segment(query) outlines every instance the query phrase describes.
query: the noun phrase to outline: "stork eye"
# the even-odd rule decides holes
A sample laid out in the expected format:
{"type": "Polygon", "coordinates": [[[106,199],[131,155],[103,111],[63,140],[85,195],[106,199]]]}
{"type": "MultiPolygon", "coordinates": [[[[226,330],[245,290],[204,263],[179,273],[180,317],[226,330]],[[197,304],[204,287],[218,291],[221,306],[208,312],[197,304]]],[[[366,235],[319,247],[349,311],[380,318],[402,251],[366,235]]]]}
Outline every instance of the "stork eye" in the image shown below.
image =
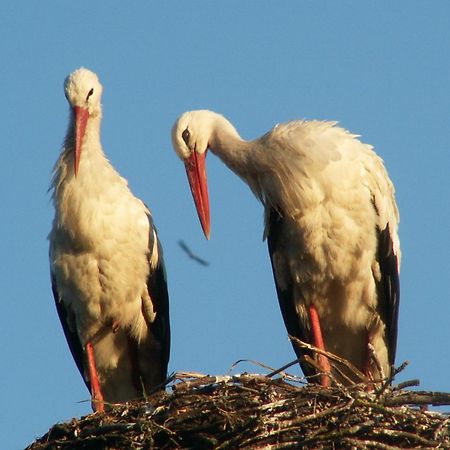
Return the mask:
{"type": "Polygon", "coordinates": [[[93,95],[94,91],[94,90],[92,87],[91,89],[87,95],[86,100],[87,102],[89,99],[89,97],[93,95]]]}
{"type": "Polygon", "coordinates": [[[186,128],[182,133],[182,137],[187,146],[189,146],[190,134],[189,130],[186,128]]]}

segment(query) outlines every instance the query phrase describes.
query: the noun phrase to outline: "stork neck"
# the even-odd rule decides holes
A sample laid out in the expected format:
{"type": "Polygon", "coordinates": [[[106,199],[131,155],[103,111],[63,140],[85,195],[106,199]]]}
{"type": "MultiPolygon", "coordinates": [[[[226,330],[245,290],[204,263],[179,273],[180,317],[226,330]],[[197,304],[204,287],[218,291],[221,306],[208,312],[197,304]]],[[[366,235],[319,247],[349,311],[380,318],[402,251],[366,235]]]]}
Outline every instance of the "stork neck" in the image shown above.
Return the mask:
{"type": "MultiPolygon", "coordinates": [[[[90,171],[86,171],[86,162],[88,166],[94,163],[97,167],[96,177],[99,177],[98,170],[102,167],[106,167],[109,163],[105,156],[101,145],[100,136],[100,131],[101,117],[98,115],[89,118],[86,127],[82,145],[79,172],[79,177],[90,176],[90,171]]],[[[75,122],[73,114],[72,116],[69,125],[64,144],[64,148],[55,166],[53,185],[58,189],[63,181],[71,179],[73,175],[75,140],[75,122]]]]}
{"type": "Polygon", "coordinates": [[[82,151],[84,153],[90,153],[93,151],[99,151],[103,153],[100,140],[100,133],[101,117],[97,115],[89,117],[86,127],[85,135],[83,140],[82,151]]]}
{"type": "Polygon", "coordinates": [[[210,150],[218,156],[232,171],[245,178],[246,168],[248,164],[248,157],[251,151],[251,143],[242,139],[231,123],[222,116],[218,116],[214,126],[209,145],[210,150]]]}
{"type": "MultiPolygon", "coordinates": [[[[81,150],[82,155],[81,156],[82,160],[93,154],[104,155],[101,144],[100,135],[101,115],[89,117],[87,122],[81,150]]],[[[73,157],[73,151],[75,147],[75,119],[73,113],[72,115],[65,140],[64,148],[65,150],[61,156],[68,163],[73,157]]]]}

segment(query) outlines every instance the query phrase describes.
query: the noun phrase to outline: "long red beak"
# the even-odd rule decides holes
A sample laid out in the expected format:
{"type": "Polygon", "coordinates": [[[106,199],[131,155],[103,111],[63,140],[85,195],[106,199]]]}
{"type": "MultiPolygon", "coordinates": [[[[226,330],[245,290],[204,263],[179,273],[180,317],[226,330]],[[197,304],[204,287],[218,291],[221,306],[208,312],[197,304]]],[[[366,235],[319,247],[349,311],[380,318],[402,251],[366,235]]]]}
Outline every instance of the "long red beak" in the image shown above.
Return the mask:
{"type": "Polygon", "coordinates": [[[185,160],[185,166],[191,190],[202,228],[206,238],[210,239],[210,212],[208,190],[206,170],[205,159],[206,161],[206,150],[203,154],[199,154],[194,150],[188,159],[185,160]]]}
{"type": "Polygon", "coordinates": [[[81,148],[83,140],[85,133],[87,122],[89,117],[89,113],[88,109],[77,106],[74,107],[75,117],[75,143],[74,166],[74,170],[75,176],[77,176],[79,165],[81,152],[81,148]]]}

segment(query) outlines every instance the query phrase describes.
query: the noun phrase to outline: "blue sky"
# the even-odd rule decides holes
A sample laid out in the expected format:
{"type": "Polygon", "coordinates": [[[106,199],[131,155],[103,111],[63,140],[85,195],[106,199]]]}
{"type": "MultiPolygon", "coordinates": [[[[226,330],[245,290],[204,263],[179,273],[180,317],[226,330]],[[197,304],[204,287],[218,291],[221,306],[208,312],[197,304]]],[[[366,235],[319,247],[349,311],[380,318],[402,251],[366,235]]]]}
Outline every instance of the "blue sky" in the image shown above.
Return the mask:
{"type": "MultiPolygon", "coordinates": [[[[395,186],[401,215],[400,233],[403,255],[398,353],[397,364],[409,359],[410,365],[398,380],[420,378],[422,388],[449,391],[450,291],[449,237],[450,223],[450,88],[450,3],[443,1],[313,1],[144,2],[56,2],[2,2],[0,7],[1,177],[1,255],[0,350],[2,354],[0,432],[4,448],[21,448],[46,431],[53,423],[90,413],[89,395],[69,353],[54,306],[49,280],[47,236],[53,215],[48,189],[51,171],[67,128],[68,108],[62,88],[65,75],[82,65],[96,71],[104,87],[102,139],[107,156],[124,177],[128,178],[133,191],[150,205],[164,247],[171,299],[172,347],[170,369],[225,374],[236,359],[250,358],[277,368],[294,358],[278,307],[266,245],[262,240],[262,208],[245,185],[212,155],[207,158],[213,223],[210,243],[202,235],[183,167],[171,148],[170,130],[175,119],[185,110],[208,108],[226,115],[245,139],[258,137],[277,123],[299,118],[335,120],[373,145],[384,160],[395,186]],[[177,244],[180,238],[211,264],[205,268],[188,259],[177,244]]],[[[237,371],[261,371],[257,366],[239,365],[237,371]]]]}

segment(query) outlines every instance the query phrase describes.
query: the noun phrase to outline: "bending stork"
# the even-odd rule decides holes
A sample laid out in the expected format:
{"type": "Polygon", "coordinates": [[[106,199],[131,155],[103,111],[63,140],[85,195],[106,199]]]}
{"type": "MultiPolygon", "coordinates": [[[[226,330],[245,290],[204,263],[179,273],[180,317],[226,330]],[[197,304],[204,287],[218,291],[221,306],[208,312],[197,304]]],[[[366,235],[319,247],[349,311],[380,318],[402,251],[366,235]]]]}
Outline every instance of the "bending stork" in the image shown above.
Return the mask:
{"type": "MultiPolygon", "coordinates": [[[[390,376],[396,353],[400,251],[397,232],[399,216],[394,197],[394,189],[381,160],[368,145],[361,143],[356,137],[332,122],[310,121],[296,121],[277,126],[260,138],[252,141],[243,140],[229,121],[222,116],[210,111],[185,112],[176,122],[171,133],[175,151],[184,162],[196,207],[205,236],[210,236],[210,218],[205,159],[208,148],[217,155],[228,167],[245,181],[265,208],[265,229],[280,307],[288,333],[305,342],[349,360],[371,381],[390,376]]],[[[322,385],[329,386],[329,375],[346,384],[362,380],[352,371],[341,367],[342,374],[325,356],[315,356],[316,361],[306,360],[304,354],[313,355],[293,341],[293,346],[306,376],[318,379],[322,385]]]]}
{"type": "Polygon", "coordinates": [[[133,195],[127,185],[127,181],[118,174],[105,156],[100,142],[101,102],[102,87],[96,75],[87,69],[79,68],[65,80],[65,94],[70,105],[71,119],[62,152],[55,166],[52,185],[55,216],[49,237],[52,287],[58,313],[71,351],[80,372],[92,396],[93,410],[103,411],[105,403],[123,402],[142,397],[165,380],[170,348],[169,302],[161,247],[150,212],[143,202],[133,195]]]}

